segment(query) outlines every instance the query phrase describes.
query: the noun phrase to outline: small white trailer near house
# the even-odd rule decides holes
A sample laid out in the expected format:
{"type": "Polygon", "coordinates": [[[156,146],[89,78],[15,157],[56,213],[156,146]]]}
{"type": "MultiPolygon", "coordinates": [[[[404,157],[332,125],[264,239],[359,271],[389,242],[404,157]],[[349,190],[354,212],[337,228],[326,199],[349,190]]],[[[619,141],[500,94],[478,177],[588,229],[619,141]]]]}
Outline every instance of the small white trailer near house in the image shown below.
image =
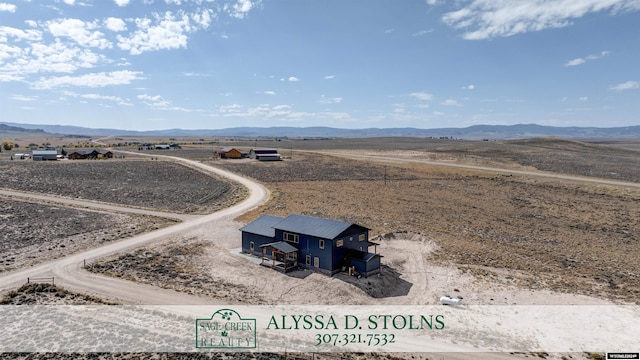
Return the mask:
{"type": "Polygon", "coordinates": [[[452,297],[448,295],[445,295],[440,298],[440,302],[444,305],[460,305],[462,301],[463,298],[459,296],[456,298],[452,298],[452,297]]]}

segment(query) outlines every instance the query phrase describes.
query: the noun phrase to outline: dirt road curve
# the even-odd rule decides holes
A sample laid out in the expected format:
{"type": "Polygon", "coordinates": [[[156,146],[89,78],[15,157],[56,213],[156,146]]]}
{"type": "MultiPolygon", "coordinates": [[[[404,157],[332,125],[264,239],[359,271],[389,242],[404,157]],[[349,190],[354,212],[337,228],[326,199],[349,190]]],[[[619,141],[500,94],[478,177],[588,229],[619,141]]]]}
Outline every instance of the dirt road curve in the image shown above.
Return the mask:
{"type": "MultiPolygon", "coordinates": [[[[117,253],[127,252],[132,249],[163,240],[170,236],[180,234],[207,223],[216,222],[224,223],[231,220],[236,216],[249,210],[265,202],[269,196],[268,190],[260,184],[223,170],[219,169],[194,161],[168,156],[162,156],[168,159],[182,162],[189,166],[194,167],[226,177],[243,185],[248,189],[249,195],[245,200],[235,205],[208,215],[190,217],[177,225],[147,233],[97,248],[75,254],[29,268],[8,273],[0,277],[0,294],[26,283],[28,277],[55,277],[55,282],[70,290],[96,295],[100,297],[124,303],[139,304],[209,304],[210,300],[191,295],[123,280],[101,276],[82,270],[84,262],[90,263],[95,259],[117,253]]],[[[119,212],[121,207],[115,207],[119,212]]],[[[61,202],[59,198],[54,199],[61,202]]]]}

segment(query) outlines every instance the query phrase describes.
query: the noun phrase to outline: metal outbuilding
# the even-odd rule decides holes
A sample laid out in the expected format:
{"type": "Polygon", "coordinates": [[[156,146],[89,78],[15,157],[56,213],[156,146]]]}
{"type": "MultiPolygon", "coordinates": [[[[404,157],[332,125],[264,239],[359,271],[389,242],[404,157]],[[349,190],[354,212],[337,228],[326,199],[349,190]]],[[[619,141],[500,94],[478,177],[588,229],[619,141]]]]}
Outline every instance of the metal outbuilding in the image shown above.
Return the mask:
{"type": "Polygon", "coordinates": [[[279,161],[283,159],[276,149],[257,148],[255,149],[251,149],[249,153],[249,157],[261,161],[279,161]]]}
{"type": "Polygon", "coordinates": [[[32,158],[34,161],[57,160],[58,153],[57,150],[53,149],[39,149],[37,150],[33,150],[32,153],[32,158]]]}

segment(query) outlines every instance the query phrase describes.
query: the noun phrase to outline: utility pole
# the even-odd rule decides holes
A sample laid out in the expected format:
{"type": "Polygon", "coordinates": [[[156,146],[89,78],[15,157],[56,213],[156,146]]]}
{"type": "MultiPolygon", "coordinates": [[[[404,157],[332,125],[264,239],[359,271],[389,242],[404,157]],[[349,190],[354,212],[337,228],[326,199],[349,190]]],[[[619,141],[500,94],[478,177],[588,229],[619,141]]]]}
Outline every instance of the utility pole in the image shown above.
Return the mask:
{"type": "Polygon", "coordinates": [[[387,183],[387,167],[385,164],[384,169],[384,184],[386,187],[387,183]]]}

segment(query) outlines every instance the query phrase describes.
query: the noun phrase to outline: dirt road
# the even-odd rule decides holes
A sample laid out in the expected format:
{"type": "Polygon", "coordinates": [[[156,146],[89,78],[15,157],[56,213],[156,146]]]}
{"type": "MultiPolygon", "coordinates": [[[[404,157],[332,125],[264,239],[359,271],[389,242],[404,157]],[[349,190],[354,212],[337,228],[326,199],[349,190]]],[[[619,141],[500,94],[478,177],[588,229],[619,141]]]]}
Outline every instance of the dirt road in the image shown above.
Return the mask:
{"type": "MultiPolygon", "coordinates": [[[[219,223],[223,226],[237,215],[245,212],[265,202],[269,197],[269,191],[261,185],[252,181],[226,171],[208,166],[198,162],[169,156],[162,157],[226,177],[243,185],[248,189],[249,195],[246,199],[235,205],[208,215],[184,218],[183,222],[174,226],[157,230],[104,246],[75,254],[25,269],[8,273],[0,277],[0,293],[6,292],[26,282],[27,278],[44,277],[55,277],[55,282],[71,290],[94,295],[124,303],[143,304],[206,304],[212,301],[191,295],[144,285],[124,280],[99,276],[82,270],[82,266],[98,258],[118,253],[128,252],[132,249],[163,240],[213,222],[219,223]]],[[[70,199],[50,198],[43,195],[39,200],[51,200],[71,204],[70,199]]],[[[92,202],[78,201],[77,205],[90,206],[97,206],[92,202]]],[[[139,211],[138,209],[132,209],[113,206],[113,210],[122,211],[122,210],[139,211]]]]}

